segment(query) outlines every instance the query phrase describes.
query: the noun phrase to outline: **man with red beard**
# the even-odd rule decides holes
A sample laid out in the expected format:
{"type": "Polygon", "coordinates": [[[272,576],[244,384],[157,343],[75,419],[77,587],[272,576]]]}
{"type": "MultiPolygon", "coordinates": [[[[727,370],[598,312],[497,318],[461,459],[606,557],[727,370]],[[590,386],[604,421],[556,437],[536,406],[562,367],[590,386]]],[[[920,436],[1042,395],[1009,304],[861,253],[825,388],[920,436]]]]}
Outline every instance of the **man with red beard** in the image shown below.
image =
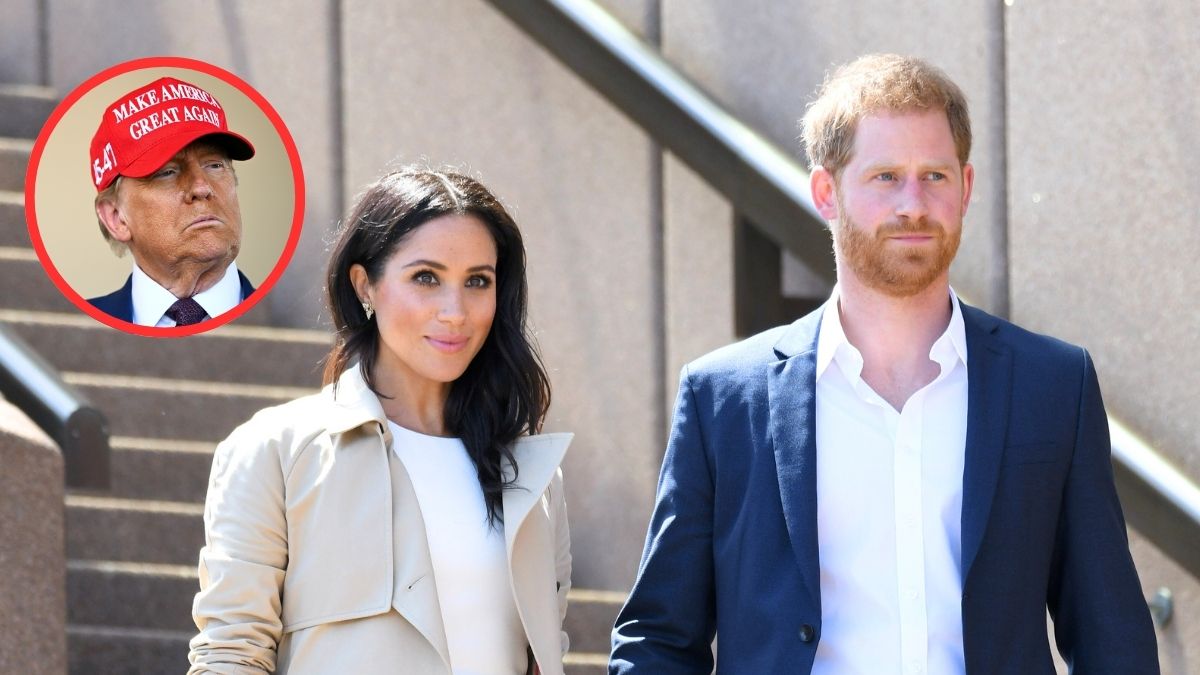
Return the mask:
{"type": "Polygon", "coordinates": [[[639,577],[614,629],[610,673],[707,674],[713,670],[712,639],[717,635],[716,673],[1029,675],[1054,673],[1044,616],[1051,613],[1057,648],[1076,674],[1159,673],[1154,631],[1129,550],[1112,474],[1106,418],[1091,360],[1085,350],[1020,328],[960,302],[949,285],[948,270],[956,252],[974,180],[969,119],[963,93],[939,70],[915,58],[872,54],[844,66],[829,77],[802,121],[814,203],[831,225],[839,280],[827,304],[808,316],[708,355],[685,366],[639,577]]]}

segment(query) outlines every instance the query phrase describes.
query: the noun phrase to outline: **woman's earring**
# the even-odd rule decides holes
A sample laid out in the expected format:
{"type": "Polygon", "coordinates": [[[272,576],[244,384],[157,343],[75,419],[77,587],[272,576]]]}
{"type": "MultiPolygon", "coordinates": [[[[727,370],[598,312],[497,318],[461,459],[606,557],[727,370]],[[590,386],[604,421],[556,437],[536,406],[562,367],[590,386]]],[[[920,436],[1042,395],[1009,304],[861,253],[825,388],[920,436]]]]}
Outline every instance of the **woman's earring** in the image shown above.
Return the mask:
{"type": "Polygon", "coordinates": [[[367,320],[369,321],[373,318],[374,310],[371,304],[364,300],[361,304],[367,320]]]}

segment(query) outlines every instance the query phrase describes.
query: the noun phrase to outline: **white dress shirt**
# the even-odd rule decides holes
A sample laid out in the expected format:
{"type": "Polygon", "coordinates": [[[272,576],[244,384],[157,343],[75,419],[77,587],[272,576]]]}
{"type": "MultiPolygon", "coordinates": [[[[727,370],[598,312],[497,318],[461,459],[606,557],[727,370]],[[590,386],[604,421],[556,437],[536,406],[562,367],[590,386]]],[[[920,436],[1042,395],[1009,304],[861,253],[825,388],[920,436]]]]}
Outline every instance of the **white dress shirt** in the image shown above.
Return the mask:
{"type": "MultiPolygon", "coordinates": [[[[133,323],[146,326],[165,327],[174,327],[177,323],[164,313],[179,299],[134,264],[132,272],[132,283],[131,292],[133,308],[133,323]]],[[[231,263],[220,280],[212,287],[196,295],[192,298],[205,309],[209,317],[213,318],[235,307],[242,301],[241,284],[236,263],[231,263]]]]}
{"type": "Polygon", "coordinates": [[[525,633],[514,600],[503,531],[488,525],[485,503],[475,467],[460,439],[429,436],[389,423],[394,439],[393,447],[409,475],[423,516],[453,675],[515,675],[525,672],[527,665],[525,633]]]}
{"type": "Polygon", "coordinates": [[[863,358],[842,331],[837,288],[823,309],[816,354],[816,421],[818,526],[822,631],[812,675],[960,675],[965,672],[961,612],[962,572],[960,564],[962,487],[968,402],[965,333],[958,299],[951,290],[952,315],[947,329],[934,343],[928,356],[941,367],[936,379],[912,395],[899,413],[862,379],[863,358]]]}

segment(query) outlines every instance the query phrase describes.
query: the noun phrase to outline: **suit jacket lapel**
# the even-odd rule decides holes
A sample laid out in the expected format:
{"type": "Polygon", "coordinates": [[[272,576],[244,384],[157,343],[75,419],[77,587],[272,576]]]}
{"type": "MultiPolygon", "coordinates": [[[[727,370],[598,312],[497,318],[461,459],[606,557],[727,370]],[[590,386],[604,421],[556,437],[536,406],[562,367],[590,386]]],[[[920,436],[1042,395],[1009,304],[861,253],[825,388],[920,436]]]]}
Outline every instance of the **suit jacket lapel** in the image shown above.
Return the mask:
{"type": "Polygon", "coordinates": [[[132,274],[127,277],[126,282],[120,290],[113,308],[112,314],[127,322],[132,323],[134,319],[133,314],[132,291],[132,274]]]}
{"type": "Polygon", "coordinates": [[[817,528],[815,401],[816,338],[820,315],[819,310],[793,323],[774,348],[782,360],[769,364],[767,375],[767,385],[769,401],[769,429],[773,447],[783,513],[789,537],[805,585],[818,610],[820,606],[820,573],[817,528]]]}
{"type": "Polygon", "coordinates": [[[968,416],[965,447],[961,525],[961,564],[964,586],[983,539],[995,493],[1005,443],[1011,394],[1012,364],[1011,352],[992,335],[999,325],[993,317],[964,304],[962,308],[968,355],[968,416]]]}
{"type": "Polygon", "coordinates": [[[255,288],[244,274],[239,269],[238,271],[239,280],[241,292],[241,300],[243,301],[247,299],[255,292],[255,288]]]}
{"type": "MultiPolygon", "coordinates": [[[[782,360],[768,366],[769,426],[773,445],[783,511],[792,547],[809,593],[819,607],[819,552],[817,530],[815,406],[815,366],[819,311],[794,323],[775,347],[782,360]]],[[[962,304],[968,354],[968,415],[961,523],[961,562],[964,584],[982,541],[995,493],[1003,452],[1009,413],[1012,359],[1009,349],[992,335],[998,326],[996,320],[981,311],[962,304]]]]}

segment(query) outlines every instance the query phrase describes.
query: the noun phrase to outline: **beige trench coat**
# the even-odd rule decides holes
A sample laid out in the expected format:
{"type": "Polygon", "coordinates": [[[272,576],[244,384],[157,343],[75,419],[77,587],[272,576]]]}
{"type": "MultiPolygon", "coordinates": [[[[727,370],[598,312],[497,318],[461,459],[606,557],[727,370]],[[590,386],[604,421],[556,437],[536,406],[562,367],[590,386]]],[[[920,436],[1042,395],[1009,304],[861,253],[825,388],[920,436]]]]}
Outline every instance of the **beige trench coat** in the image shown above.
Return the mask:
{"type": "MultiPolygon", "coordinates": [[[[380,402],[353,365],[339,379],[337,389],[327,385],[320,393],[261,411],[233,432],[216,450],[205,509],[206,542],[199,559],[200,591],[194,599],[193,617],[200,632],[191,642],[189,675],[284,673],[345,673],[350,662],[373,672],[450,675],[449,659],[424,524],[412,485],[399,462],[388,463],[392,440],[380,402]],[[364,661],[372,654],[387,654],[403,660],[364,661]]],[[[567,638],[561,630],[570,582],[569,538],[559,466],[572,434],[544,434],[519,439],[512,449],[519,470],[515,487],[503,495],[504,531],[513,593],[532,655],[543,675],[562,675],[567,638]]]]}

